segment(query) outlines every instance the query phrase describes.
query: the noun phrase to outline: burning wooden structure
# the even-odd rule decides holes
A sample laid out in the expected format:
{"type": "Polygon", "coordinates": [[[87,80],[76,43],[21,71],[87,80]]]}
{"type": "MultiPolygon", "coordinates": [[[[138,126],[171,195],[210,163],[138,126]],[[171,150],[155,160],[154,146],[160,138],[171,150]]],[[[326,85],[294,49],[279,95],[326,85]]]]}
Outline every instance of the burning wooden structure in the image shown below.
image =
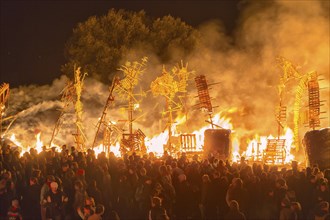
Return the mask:
{"type": "Polygon", "coordinates": [[[61,100],[63,104],[63,108],[61,110],[60,114],[53,130],[51,138],[49,143],[49,147],[51,147],[54,139],[60,130],[61,127],[64,122],[64,116],[69,113],[69,108],[71,104],[74,104],[75,113],[76,119],[75,123],[76,127],[76,132],[72,134],[75,140],[76,146],[79,150],[85,149],[85,144],[86,138],[83,132],[82,120],[83,108],[82,109],[81,95],[83,87],[83,83],[84,79],[87,74],[81,74],[80,68],[74,67],[74,82],[68,81],[65,87],[61,93],[62,95],[61,100]]]}
{"type": "MultiPolygon", "coordinates": [[[[291,140],[282,134],[288,130],[293,133],[286,125],[287,113],[286,99],[283,98],[287,81],[293,79],[297,81],[294,111],[292,114],[296,115],[296,109],[300,109],[303,104],[304,93],[308,88],[308,126],[316,132],[308,132],[305,136],[305,144],[311,164],[320,162],[316,155],[318,137],[316,128],[320,126],[321,103],[320,98],[319,86],[316,72],[301,75],[293,64],[282,57],[280,64],[283,69],[283,74],[280,79],[279,92],[279,104],[276,108],[275,116],[278,130],[277,136],[262,137],[255,135],[258,142],[254,142],[251,152],[241,151],[240,144],[244,147],[244,137],[240,139],[232,125],[228,126],[217,118],[218,114],[214,110],[209,92],[211,88],[203,74],[194,78],[199,100],[197,106],[201,112],[206,113],[205,120],[208,125],[191,133],[176,132],[176,125],[184,123],[184,117],[180,117],[184,111],[183,100],[187,100],[186,89],[190,72],[185,65],[177,66],[168,71],[163,67],[162,74],[151,83],[151,91],[154,96],[162,96],[166,101],[165,109],[162,113],[166,120],[166,126],[159,142],[148,142],[149,140],[141,129],[133,129],[133,124],[137,121],[136,112],[141,102],[141,97],[145,96],[147,92],[137,92],[136,88],[140,82],[147,60],[142,58],[142,62],[128,62],[119,69],[125,74],[123,79],[115,78],[110,88],[110,92],[103,109],[102,114],[96,126],[96,131],[92,146],[96,152],[104,151],[108,152],[115,147],[120,153],[115,155],[122,155],[133,152],[144,153],[157,151],[150,150],[151,143],[163,149],[156,156],[161,156],[165,150],[173,156],[180,151],[185,152],[200,153],[206,156],[210,154],[216,155],[225,160],[231,159],[236,150],[239,157],[243,156],[250,161],[264,163],[272,165],[281,165],[292,161],[287,158],[290,154],[291,140]],[[128,125],[127,129],[118,128],[117,123],[107,119],[107,112],[114,101],[115,92],[123,101],[127,115],[124,126],[128,125]],[[114,139],[112,134],[116,134],[121,138],[114,139]],[[239,144],[232,146],[232,141],[239,144]]],[[[83,84],[84,76],[75,70],[75,82],[68,82],[62,93],[63,108],[53,131],[50,146],[65,120],[63,116],[74,107],[76,118],[76,125],[75,142],[79,149],[84,151],[84,136],[82,132],[82,104],[80,100],[83,84]]],[[[3,92],[0,100],[2,104],[9,93],[9,87],[7,92],[3,92]]],[[[249,139],[246,144],[250,145],[254,140],[249,139]]],[[[6,91],[1,86],[1,91],[6,91]]]]}
{"type": "Polygon", "coordinates": [[[285,149],[285,145],[286,139],[280,138],[282,131],[285,128],[287,116],[287,108],[284,104],[284,100],[285,88],[288,81],[295,77],[298,77],[298,73],[295,66],[289,61],[283,57],[278,57],[277,62],[280,68],[283,70],[278,87],[279,103],[275,110],[275,117],[277,124],[277,138],[271,138],[267,139],[267,143],[266,148],[262,153],[262,162],[269,164],[284,164],[286,155],[285,149]]]}
{"type": "Polygon", "coordinates": [[[231,158],[231,142],[230,138],[231,130],[229,129],[225,129],[218,125],[214,123],[213,118],[213,111],[214,107],[212,106],[211,99],[209,92],[210,87],[206,79],[205,75],[200,75],[195,77],[195,82],[198,93],[199,102],[197,105],[200,110],[208,115],[209,120],[205,121],[211,125],[211,129],[205,130],[204,135],[203,155],[214,154],[218,155],[222,159],[226,160],[231,158]]]}
{"type": "Polygon", "coordinates": [[[3,83],[0,87],[0,139],[2,136],[2,127],[3,117],[7,101],[8,101],[9,97],[9,84],[7,83],[3,83]]]}
{"type": "Polygon", "coordinates": [[[197,144],[196,139],[196,135],[194,134],[180,134],[180,150],[184,152],[196,152],[196,148],[197,144]]]}
{"type": "Polygon", "coordinates": [[[131,133],[124,133],[122,136],[121,144],[123,145],[123,148],[121,148],[123,153],[129,152],[133,152],[146,153],[146,147],[144,141],[146,136],[142,131],[141,129],[137,129],[134,133],[130,134],[131,133]]]}
{"type": "Polygon", "coordinates": [[[142,97],[146,95],[144,92],[136,93],[135,88],[138,84],[141,79],[141,77],[145,70],[144,68],[147,62],[147,57],[143,57],[140,63],[136,61],[134,62],[128,62],[119,69],[124,75],[124,78],[120,80],[115,88],[115,90],[123,100],[127,101],[128,105],[126,109],[128,114],[128,119],[127,119],[129,126],[128,133],[122,133],[121,148],[122,153],[139,151],[141,152],[145,152],[144,141],[145,136],[143,132],[139,129],[133,133],[133,122],[137,119],[133,117],[134,111],[138,108],[140,100],[138,100],[138,97],[142,97]]]}
{"type": "Polygon", "coordinates": [[[263,155],[263,162],[266,164],[284,164],[285,162],[285,153],[286,155],[285,148],[285,143],[286,139],[282,139],[279,138],[275,139],[268,139],[267,142],[267,148],[264,150],[263,155]]]}
{"type": "Polygon", "coordinates": [[[317,80],[317,76],[313,76],[308,82],[308,95],[309,119],[309,127],[315,130],[316,127],[320,127],[320,108],[321,104],[320,103],[320,99],[319,84],[317,80]]]}
{"type": "Polygon", "coordinates": [[[208,114],[210,122],[212,129],[214,125],[212,120],[213,116],[213,107],[211,103],[211,99],[209,93],[209,86],[207,83],[205,75],[200,75],[196,77],[195,78],[195,83],[197,88],[199,101],[199,108],[202,112],[206,112],[208,114]]]}
{"type": "Polygon", "coordinates": [[[330,128],[325,128],[318,130],[316,128],[320,127],[320,119],[321,121],[320,115],[326,111],[322,112],[321,109],[320,90],[318,80],[318,74],[314,74],[310,76],[307,84],[308,92],[308,126],[313,130],[306,132],[303,140],[303,144],[306,150],[307,160],[307,164],[310,166],[314,165],[318,165],[322,169],[330,168],[330,128]]]}
{"type": "MultiPolygon", "coordinates": [[[[175,122],[173,120],[173,113],[182,110],[182,105],[181,101],[176,101],[177,96],[179,93],[184,94],[186,93],[187,83],[189,76],[192,72],[188,70],[188,65],[184,66],[182,62],[180,66],[176,66],[169,71],[165,71],[167,70],[163,66],[162,75],[156,78],[151,84],[151,90],[154,96],[163,96],[166,101],[166,109],[162,114],[167,116],[167,121],[166,128],[164,128],[168,130],[168,142],[164,147],[164,151],[167,151],[172,154],[173,153],[180,150],[175,148],[173,144],[172,135],[173,137],[173,132],[172,127],[175,122]]],[[[191,149],[195,147],[191,144],[194,144],[192,136],[183,135],[180,140],[181,140],[181,144],[184,148],[191,149]],[[189,141],[186,144],[185,141],[189,141]]]]}
{"type": "Polygon", "coordinates": [[[103,142],[104,151],[106,152],[110,151],[110,147],[112,143],[111,138],[112,133],[113,131],[113,127],[111,121],[109,123],[106,118],[107,112],[108,109],[113,102],[114,100],[113,92],[115,88],[119,81],[118,77],[114,77],[112,81],[112,84],[110,88],[109,89],[109,95],[106,101],[106,103],[103,109],[102,115],[99,120],[97,124],[97,129],[94,138],[93,145],[92,143],[92,147],[93,149],[96,145],[97,138],[100,131],[101,127],[104,127],[103,142]]]}

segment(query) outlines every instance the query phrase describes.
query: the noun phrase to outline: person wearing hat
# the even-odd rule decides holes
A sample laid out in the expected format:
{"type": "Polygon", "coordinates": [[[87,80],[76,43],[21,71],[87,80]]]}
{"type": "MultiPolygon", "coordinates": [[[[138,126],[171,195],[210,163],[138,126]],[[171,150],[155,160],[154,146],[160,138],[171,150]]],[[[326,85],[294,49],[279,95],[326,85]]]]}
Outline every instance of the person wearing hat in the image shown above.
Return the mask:
{"type": "Polygon", "coordinates": [[[64,206],[68,199],[61,190],[58,189],[58,183],[54,181],[50,183],[50,190],[46,195],[46,207],[47,207],[46,211],[46,215],[47,219],[57,220],[61,220],[65,213],[64,212],[64,206]]]}

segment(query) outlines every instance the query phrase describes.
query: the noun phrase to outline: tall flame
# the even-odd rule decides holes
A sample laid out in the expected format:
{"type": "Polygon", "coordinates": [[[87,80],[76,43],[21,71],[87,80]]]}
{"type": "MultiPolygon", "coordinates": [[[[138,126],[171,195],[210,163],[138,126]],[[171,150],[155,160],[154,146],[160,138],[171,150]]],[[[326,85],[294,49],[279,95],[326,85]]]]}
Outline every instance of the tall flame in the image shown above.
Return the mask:
{"type": "Polygon", "coordinates": [[[150,139],[148,138],[146,138],[145,144],[147,148],[147,153],[152,152],[157,156],[161,156],[164,152],[164,144],[165,146],[168,140],[169,135],[168,134],[168,130],[167,130],[154,137],[150,139]]]}
{"type": "MultiPolygon", "coordinates": [[[[147,151],[155,153],[156,156],[161,156],[164,152],[164,145],[166,145],[168,140],[168,132],[167,130],[157,135],[152,138],[147,138],[145,142],[145,143],[147,147],[147,151]]],[[[196,149],[192,150],[198,152],[203,150],[204,140],[204,134],[205,130],[212,128],[211,124],[205,126],[198,130],[193,131],[192,134],[195,134],[196,138],[196,149]]],[[[212,119],[213,123],[223,128],[228,129],[232,129],[233,127],[230,118],[222,117],[221,118],[221,113],[217,113],[212,119]]],[[[175,122],[172,127],[171,131],[173,132],[171,136],[176,136],[180,135],[178,133],[177,126],[182,124],[186,121],[185,116],[178,116],[175,121],[175,122]]]]}
{"type": "Polygon", "coordinates": [[[36,136],[36,140],[35,149],[36,149],[39,154],[42,150],[43,143],[40,138],[41,134],[41,132],[39,132],[36,136]]]}
{"type": "MultiPolygon", "coordinates": [[[[114,153],[116,157],[121,157],[120,147],[120,143],[118,142],[114,145],[110,146],[110,147],[109,151],[114,153]]],[[[102,152],[106,152],[105,146],[102,144],[99,145],[93,148],[94,151],[96,156],[97,156],[102,152]]]]}
{"type": "Polygon", "coordinates": [[[237,137],[234,137],[232,141],[232,161],[234,162],[238,162],[240,158],[239,149],[239,141],[237,137]]]}
{"type": "MultiPolygon", "coordinates": [[[[263,159],[264,154],[267,147],[268,139],[273,139],[275,138],[271,135],[267,136],[263,136],[255,135],[255,136],[252,140],[248,140],[248,146],[246,151],[242,153],[241,157],[242,156],[251,161],[260,161],[260,163],[263,159]]],[[[279,139],[285,139],[285,145],[283,150],[284,154],[284,163],[288,163],[292,161],[294,159],[294,155],[291,154],[291,149],[295,148],[293,141],[294,134],[292,130],[289,128],[285,128],[285,134],[279,137],[279,139]]],[[[238,153],[237,149],[233,150],[233,155],[234,159],[238,154],[239,156],[239,151],[238,153]]],[[[237,158],[236,161],[238,160],[237,158]]]]}
{"type": "Polygon", "coordinates": [[[16,135],[14,134],[12,134],[10,138],[10,139],[16,146],[21,147],[22,147],[22,144],[16,139],[16,135]]]}
{"type": "MultiPolygon", "coordinates": [[[[240,152],[240,141],[242,140],[235,132],[232,132],[231,140],[232,148],[232,154],[230,159],[234,162],[238,162],[243,155],[247,160],[256,162],[258,161],[262,162],[266,148],[267,148],[268,139],[275,139],[275,137],[271,135],[267,136],[260,136],[257,134],[251,139],[246,142],[247,147],[245,152],[240,152]]],[[[168,130],[167,130],[151,138],[146,137],[145,142],[148,153],[153,152],[157,156],[162,156],[164,152],[164,147],[167,143],[169,138],[168,130]]],[[[289,163],[294,159],[294,155],[291,154],[292,149],[295,148],[294,143],[294,133],[289,127],[284,129],[285,134],[279,137],[279,139],[285,139],[285,145],[283,149],[284,155],[284,163],[289,163]]],[[[202,152],[204,143],[204,133],[207,129],[211,129],[212,125],[210,124],[190,133],[195,134],[196,140],[196,148],[191,150],[195,152],[202,152]]],[[[233,126],[231,123],[231,119],[224,117],[219,113],[212,118],[213,123],[221,127],[221,128],[230,129],[234,131],[233,126]]],[[[177,128],[178,125],[184,124],[185,120],[184,115],[176,119],[172,126],[173,137],[178,137],[181,133],[177,128]]],[[[41,133],[39,132],[36,136],[35,144],[31,146],[36,149],[39,154],[42,151],[43,143],[41,139],[41,133]]],[[[23,149],[21,155],[30,150],[30,146],[25,147],[16,139],[15,134],[12,134],[9,139],[17,146],[23,149]]],[[[115,145],[111,146],[109,150],[114,153],[117,158],[121,156],[119,140],[115,145]]],[[[102,144],[94,148],[95,154],[98,155],[103,151],[107,151],[102,144]]],[[[56,146],[56,151],[60,150],[58,146],[56,146]]],[[[183,149],[179,149],[180,145],[175,147],[180,150],[183,149]]],[[[279,163],[277,160],[275,163],[279,163]]]]}

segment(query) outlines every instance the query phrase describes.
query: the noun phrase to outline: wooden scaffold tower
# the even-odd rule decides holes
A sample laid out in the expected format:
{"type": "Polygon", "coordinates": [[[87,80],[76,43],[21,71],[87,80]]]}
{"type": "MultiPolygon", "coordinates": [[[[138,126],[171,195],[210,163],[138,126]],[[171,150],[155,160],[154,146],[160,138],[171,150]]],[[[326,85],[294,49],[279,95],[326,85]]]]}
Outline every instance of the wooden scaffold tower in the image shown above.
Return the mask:
{"type": "Polygon", "coordinates": [[[277,57],[276,59],[278,67],[283,70],[281,74],[278,87],[279,103],[275,110],[275,117],[277,124],[277,138],[267,139],[267,144],[266,148],[263,153],[263,157],[262,158],[264,163],[271,164],[284,164],[285,162],[286,153],[285,149],[286,139],[281,138],[282,131],[285,127],[287,116],[286,117],[287,112],[287,108],[284,104],[284,100],[285,90],[287,84],[290,80],[299,78],[301,74],[297,71],[297,67],[295,66],[289,61],[283,57],[277,57]]]}
{"type": "Polygon", "coordinates": [[[281,76],[280,81],[278,88],[279,92],[279,104],[277,108],[275,113],[278,126],[278,135],[277,139],[268,139],[266,150],[264,152],[264,161],[267,163],[273,163],[275,162],[283,164],[286,155],[285,146],[285,139],[280,138],[281,134],[281,130],[284,129],[284,124],[286,120],[286,114],[287,108],[283,104],[284,91],[287,84],[289,80],[296,80],[298,83],[295,89],[295,97],[293,109],[293,114],[294,126],[293,130],[294,138],[294,143],[296,151],[298,151],[300,146],[299,135],[299,127],[301,120],[301,109],[303,96],[304,92],[308,89],[308,93],[309,101],[308,103],[309,109],[308,115],[310,128],[314,129],[320,125],[320,108],[319,87],[317,79],[318,75],[316,71],[313,71],[305,73],[304,74],[298,71],[299,68],[290,61],[283,57],[278,57],[277,60],[278,65],[283,71],[281,76]]]}
{"type": "MultiPolygon", "coordinates": [[[[207,82],[205,75],[199,75],[195,77],[195,83],[198,93],[199,102],[197,105],[197,106],[201,111],[206,113],[208,115],[209,119],[210,120],[206,120],[207,123],[211,124],[212,129],[216,127],[221,128],[219,125],[214,124],[213,119],[213,109],[216,107],[213,107],[211,102],[211,98],[209,94],[210,86],[207,82]]],[[[214,85],[219,83],[215,83],[211,85],[214,85]]]]}
{"type": "Polygon", "coordinates": [[[103,140],[103,151],[108,152],[110,151],[110,146],[112,145],[111,136],[113,131],[116,130],[118,133],[119,129],[117,127],[117,130],[115,125],[110,121],[109,123],[107,119],[106,120],[107,111],[110,107],[114,100],[113,92],[116,86],[119,82],[119,78],[115,76],[112,81],[112,84],[109,89],[109,95],[107,99],[106,103],[103,109],[102,115],[99,120],[97,124],[97,128],[92,147],[93,149],[96,145],[97,139],[102,127],[104,127],[103,140]]]}
{"type": "MultiPolygon", "coordinates": [[[[173,67],[170,72],[166,71],[167,70],[163,66],[162,75],[156,78],[151,84],[151,90],[154,96],[161,96],[165,97],[166,103],[166,110],[162,113],[167,116],[167,123],[166,127],[168,131],[168,141],[163,151],[167,151],[172,154],[175,150],[172,141],[173,131],[172,127],[174,123],[173,118],[173,113],[182,109],[182,103],[176,101],[177,95],[179,93],[186,93],[187,86],[187,82],[192,71],[188,71],[188,63],[184,66],[181,61],[181,65],[173,67]]],[[[189,136],[185,137],[181,137],[181,140],[192,139],[194,138],[189,136]]],[[[196,141],[191,140],[190,143],[196,143],[196,141]]]]}
{"type": "Polygon", "coordinates": [[[321,109],[320,92],[319,84],[318,82],[317,75],[315,75],[311,77],[311,78],[308,82],[308,123],[309,127],[314,130],[318,127],[320,127],[320,114],[326,112],[321,112],[320,107],[321,109]]]}
{"type": "Polygon", "coordinates": [[[147,95],[142,91],[136,94],[136,87],[141,79],[141,77],[145,70],[144,68],[147,62],[147,57],[143,57],[141,62],[127,62],[118,69],[124,74],[124,78],[120,80],[115,88],[115,92],[118,94],[121,99],[128,102],[127,108],[126,108],[128,116],[128,133],[122,133],[121,148],[122,153],[131,152],[144,152],[146,151],[144,143],[145,136],[143,132],[139,129],[133,132],[133,122],[137,120],[137,118],[134,118],[133,115],[134,111],[139,108],[139,103],[142,101],[138,99],[147,95]]]}
{"type": "Polygon", "coordinates": [[[62,123],[63,125],[64,115],[68,113],[70,105],[74,103],[75,114],[76,118],[75,122],[76,128],[76,132],[73,134],[75,141],[77,149],[82,150],[85,148],[85,144],[86,138],[83,132],[82,119],[83,107],[81,101],[81,95],[83,87],[83,83],[84,79],[87,74],[81,74],[80,67],[74,67],[74,82],[68,81],[65,87],[61,93],[62,95],[61,100],[63,104],[63,109],[62,107],[61,112],[53,130],[50,142],[49,143],[49,147],[51,147],[56,136],[60,130],[62,123]]]}

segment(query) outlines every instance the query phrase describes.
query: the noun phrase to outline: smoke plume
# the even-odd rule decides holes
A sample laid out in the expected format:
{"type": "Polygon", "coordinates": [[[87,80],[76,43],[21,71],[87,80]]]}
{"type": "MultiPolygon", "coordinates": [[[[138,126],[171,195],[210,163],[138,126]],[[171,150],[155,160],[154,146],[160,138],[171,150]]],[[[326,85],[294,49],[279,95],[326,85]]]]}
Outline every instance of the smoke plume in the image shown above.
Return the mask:
{"type": "MultiPolygon", "coordinates": [[[[220,83],[212,86],[210,91],[213,105],[218,107],[214,111],[231,118],[236,133],[245,136],[277,134],[277,124],[275,118],[275,108],[278,104],[279,98],[277,88],[282,71],[277,65],[275,58],[281,55],[299,66],[300,73],[305,73],[316,70],[324,80],[319,82],[321,88],[329,85],[329,1],[248,1],[241,4],[241,13],[234,35],[229,37],[220,21],[210,21],[198,28],[202,36],[202,41],[196,50],[184,62],[189,62],[189,70],[194,70],[196,75],[204,74],[210,84],[215,83],[220,83]]],[[[8,131],[7,135],[15,133],[18,140],[35,140],[34,135],[41,130],[44,142],[49,141],[61,109],[60,94],[68,78],[62,76],[50,85],[38,86],[27,86],[12,89],[7,115],[17,115],[17,118],[8,131]]],[[[143,54],[147,51],[132,51],[132,57],[138,57],[137,61],[144,56],[150,57],[140,87],[147,93],[140,103],[140,109],[134,113],[136,120],[133,128],[140,128],[149,138],[165,129],[166,119],[162,119],[161,111],[165,109],[165,100],[161,97],[153,97],[150,91],[150,83],[160,75],[163,67],[154,54],[143,54]]],[[[109,94],[109,85],[105,85],[87,76],[85,80],[82,97],[84,130],[88,140],[87,147],[92,143],[96,130],[96,125],[109,94]]],[[[197,91],[192,77],[189,85],[186,101],[188,107],[186,123],[181,132],[190,132],[206,125],[203,113],[190,107],[197,103],[197,91]]],[[[70,108],[66,116],[61,129],[54,142],[58,144],[73,144],[74,123],[73,108],[70,108]]],[[[127,114],[124,109],[127,104],[117,99],[115,94],[115,101],[107,113],[108,119],[117,122],[118,127],[123,130],[127,129],[127,114]]],[[[292,113],[295,88],[292,81],[286,90],[284,102],[288,109],[288,127],[293,127],[292,113]]],[[[323,110],[329,110],[329,88],[321,91],[321,99],[325,100],[323,110]]],[[[173,60],[170,64],[165,64],[165,68],[169,70],[181,60],[173,60]]],[[[329,127],[329,117],[321,121],[321,127],[329,127]]],[[[306,132],[306,128],[301,124],[301,132],[306,132]]],[[[307,102],[307,89],[305,98],[307,102]]]]}

